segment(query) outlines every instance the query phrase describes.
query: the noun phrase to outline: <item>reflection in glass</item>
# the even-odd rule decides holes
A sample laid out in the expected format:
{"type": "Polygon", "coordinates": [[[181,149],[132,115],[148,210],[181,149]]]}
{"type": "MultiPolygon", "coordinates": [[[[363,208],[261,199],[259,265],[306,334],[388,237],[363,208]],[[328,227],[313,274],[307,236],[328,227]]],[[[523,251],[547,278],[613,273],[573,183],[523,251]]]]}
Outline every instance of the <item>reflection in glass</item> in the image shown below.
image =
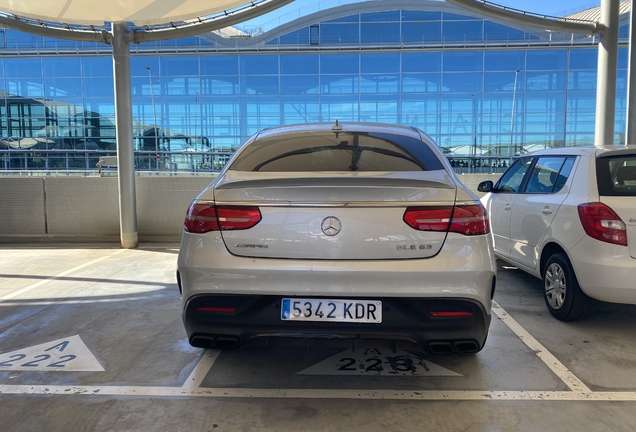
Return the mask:
{"type": "Polygon", "coordinates": [[[444,52],[443,59],[443,70],[451,72],[472,71],[481,71],[483,66],[483,52],[444,52]]]}
{"type": "Polygon", "coordinates": [[[198,57],[176,56],[160,57],[160,70],[162,76],[172,76],[195,75],[199,74],[198,57]]]}
{"type": "Polygon", "coordinates": [[[402,92],[407,93],[420,93],[437,92],[441,91],[441,74],[426,73],[428,74],[402,74],[402,92]]]}
{"type": "Polygon", "coordinates": [[[549,71],[566,69],[567,50],[557,50],[550,49],[546,50],[528,50],[527,54],[526,67],[527,70],[544,70],[549,71]]]}
{"type": "Polygon", "coordinates": [[[397,23],[365,23],[361,24],[361,43],[377,43],[400,42],[400,34],[399,32],[400,24],[396,22],[397,23]]]}
{"type": "Polygon", "coordinates": [[[319,28],[319,42],[325,44],[357,43],[360,41],[359,30],[359,24],[321,24],[319,28]]]}
{"type": "Polygon", "coordinates": [[[320,54],[320,74],[334,74],[357,73],[359,72],[359,54],[320,54]]]}
{"type": "Polygon", "coordinates": [[[442,40],[442,31],[441,22],[402,22],[402,42],[418,42],[422,43],[440,41],[442,40]]]}
{"type": "Polygon", "coordinates": [[[314,74],[318,72],[319,62],[319,56],[316,54],[290,54],[288,55],[280,56],[281,74],[314,74]]]}
{"type": "Polygon", "coordinates": [[[478,41],[483,39],[483,23],[482,19],[477,21],[458,21],[454,22],[452,21],[443,23],[443,33],[445,41],[478,41]]]}
{"type": "Polygon", "coordinates": [[[458,92],[482,92],[482,74],[466,73],[444,73],[442,76],[442,87],[443,91],[458,92]]]}
{"type": "Polygon", "coordinates": [[[360,77],[360,94],[371,93],[398,93],[399,89],[399,75],[379,74],[367,74],[360,77]]]}
{"type": "Polygon", "coordinates": [[[280,80],[281,82],[281,94],[288,95],[315,94],[319,92],[319,79],[318,75],[298,75],[296,76],[281,76],[280,80]]]}
{"type": "Polygon", "coordinates": [[[113,77],[113,62],[111,56],[101,56],[97,57],[81,57],[82,71],[82,75],[85,77],[113,77]]]}
{"type": "Polygon", "coordinates": [[[349,94],[358,93],[358,75],[329,75],[327,76],[322,76],[321,81],[320,90],[322,94],[349,94]]]}

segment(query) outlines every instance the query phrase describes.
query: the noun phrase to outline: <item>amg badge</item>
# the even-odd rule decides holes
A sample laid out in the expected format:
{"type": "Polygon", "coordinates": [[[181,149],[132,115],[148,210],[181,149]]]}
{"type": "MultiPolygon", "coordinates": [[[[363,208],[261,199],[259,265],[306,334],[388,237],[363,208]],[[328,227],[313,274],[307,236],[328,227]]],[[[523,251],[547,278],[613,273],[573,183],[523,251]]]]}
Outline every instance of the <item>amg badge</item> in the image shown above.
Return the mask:
{"type": "Polygon", "coordinates": [[[239,243],[234,246],[237,248],[247,248],[260,249],[264,249],[268,248],[268,245],[266,244],[251,244],[239,243]]]}

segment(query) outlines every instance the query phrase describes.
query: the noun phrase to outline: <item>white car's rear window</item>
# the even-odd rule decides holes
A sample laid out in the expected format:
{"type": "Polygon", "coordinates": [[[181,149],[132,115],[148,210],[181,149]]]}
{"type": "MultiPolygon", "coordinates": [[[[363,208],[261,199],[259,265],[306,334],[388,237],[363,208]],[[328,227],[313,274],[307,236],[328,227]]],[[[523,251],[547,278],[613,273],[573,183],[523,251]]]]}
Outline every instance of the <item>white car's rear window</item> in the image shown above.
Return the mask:
{"type": "Polygon", "coordinates": [[[597,158],[597,177],[600,196],[636,196],[636,154],[625,155],[597,158]]]}
{"type": "Polygon", "coordinates": [[[397,134],[366,132],[321,132],[317,133],[306,132],[277,135],[255,140],[242,150],[228,169],[239,171],[280,172],[350,171],[422,171],[443,170],[444,166],[427,143],[417,138],[397,134]]]}

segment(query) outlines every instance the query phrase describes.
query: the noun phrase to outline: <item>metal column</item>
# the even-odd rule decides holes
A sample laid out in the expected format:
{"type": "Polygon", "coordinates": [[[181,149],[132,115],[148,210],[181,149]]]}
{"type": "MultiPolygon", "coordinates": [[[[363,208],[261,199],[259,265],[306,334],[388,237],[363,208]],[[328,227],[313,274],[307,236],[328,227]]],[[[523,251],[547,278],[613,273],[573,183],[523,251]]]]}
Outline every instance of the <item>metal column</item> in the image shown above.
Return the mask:
{"type": "Polygon", "coordinates": [[[625,144],[636,144],[636,76],[632,67],[636,66],[636,48],[635,44],[636,36],[635,26],[636,20],[636,15],[634,12],[635,0],[631,0],[629,47],[628,74],[627,95],[625,144]]]}
{"type": "Polygon", "coordinates": [[[617,72],[618,44],[619,22],[619,0],[601,0],[599,24],[605,28],[600,38],[598,57],[598,74],[597,81],[595,134],[594,143],[595,147],[614,146],[614,130],[617,72]]]}
{"type": "Polygon", "coordinates": [[[114,75],[116,130],[120,221],[120,231],[121,247],[126,248],[135,248],[138,244],[134,166],[133,125],[130,60],[130,35],[128,23],[112,23],[113,67],[114,75]]]}

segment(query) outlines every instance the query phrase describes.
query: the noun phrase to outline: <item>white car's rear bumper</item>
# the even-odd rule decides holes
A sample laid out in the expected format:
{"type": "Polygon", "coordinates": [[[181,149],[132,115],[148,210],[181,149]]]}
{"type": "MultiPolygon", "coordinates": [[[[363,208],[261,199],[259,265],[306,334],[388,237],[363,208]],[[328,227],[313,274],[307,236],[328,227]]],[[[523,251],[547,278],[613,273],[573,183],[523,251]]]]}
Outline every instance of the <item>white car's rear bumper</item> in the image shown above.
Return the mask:
{"type": "Polygon", "coordinates": [[[582,290],[589,296],[595,299],[608,302],[631,304],[636,304],[636,259],[631,257],[627,247],[609,244],[585,236],[580,242],[570,249],[569,254],[582,290]]]}

